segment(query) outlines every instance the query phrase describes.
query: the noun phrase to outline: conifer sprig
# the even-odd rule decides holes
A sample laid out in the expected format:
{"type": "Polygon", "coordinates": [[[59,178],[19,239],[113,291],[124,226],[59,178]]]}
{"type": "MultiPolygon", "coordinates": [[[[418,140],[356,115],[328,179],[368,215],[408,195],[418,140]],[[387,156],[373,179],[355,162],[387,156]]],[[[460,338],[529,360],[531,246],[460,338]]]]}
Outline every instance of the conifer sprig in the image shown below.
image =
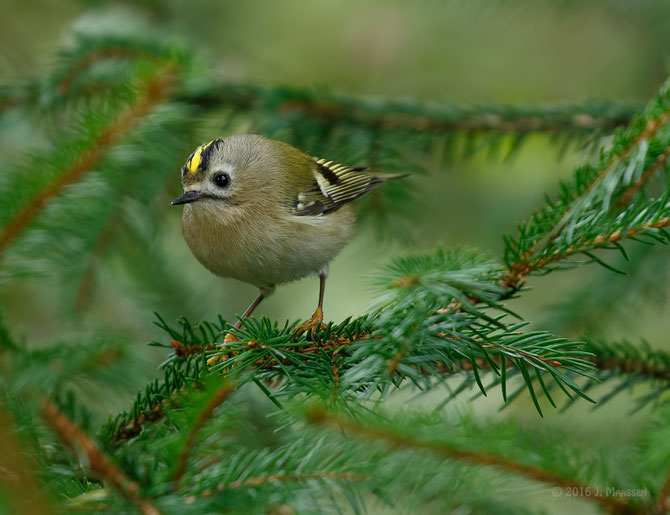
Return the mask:
{"type": "Polygon", "coordinates": [[[446,459],[463,461],[477,465],[489,466],[525,476],[535,481],[546,483],[579,492],[580,496],[599,504],[604,508],[613,513],[649,513],[649,508],[642,506],[636,506],[618,498],[609,496],[601,489],[596,486],[582,484],[571,477],[562,476],[544,468],[526,464],[492,453],[468,450],[452,446],[447,443],[425,441],[397,432],[378,427],[364,424],[351,418],[340,416],[317,409],[307,412],[307,419],[312,423],[341,431],[348,435],[384,442],[393,449],[402,449],[407,448],[428,451],[446,459]]]}
{"type": "MultiPolygon", "coordinates": [[[[352,324],[348,321],[294,341],[293,325],[279,328],[267,319],[251,320],[237,333],[242,340],[217,351],[229,356],[214,368],[215,374],[234,375],[250,367],[256,371],[247,380],[254,378],[274,385],[274,397],[319,392],[320,398],[328,400],[331,395],[353,394],[366,384],[372,389],[397,387],[401,378],[407,378],[423,389],[439,386],[445,377],[464,372],[464,378],[444,402],[464,393],[474,386],[484,393],[493,387],[500,387],[507,402],[514,400],[532,383],[533,396],[549,395],[550,402],[555,404],[550,392],[560,387],[560,383],[545,382],[541,376],[568,378],[568,392],[576,388],[575,378],[586,374],[587,382],[577,389],[584,393],[597,385],[626,377],[630,378],[605,396],[596,399],[600,406],[632,384],[644,381],[657,385],[650,394],[639,399],[640,407],[660,396],[670,378],[670,356],[663,351],[624,342],[610,343],[590,338],[570,350],[567,339],[556,338],[547,355],[523,351],[523,345],[537,346],[545,334],[513,332],[513,347],[507,348],[487,339],[470,341],[459,336],[455,343],[434,331],[434,351],[427,343],[418,355],[408,351],[399,356],[395,346],[384,337],[376,336],[370,323],[364,319],[352,324]],[[507,383],[521,375],[523,385],[508,393],[507,383]],[[534,372],[524,376],[520,371],[529,361],[534,364],[539,375],[534,372]],[[489,382],[486,375],[493,370],[496,379],[489,382]],[[573,359],[578,367],[572,368],[573,359]]],[[[173,375],[200,380],[208,373],[206,368],[193,367],[194,362],[204,365],[202,355],[212,352],[229,327],[224,323],[205,322],[195,325],[182,318],[180,330],[173,328],[159,317],[159,325],[169,334],[175,354],[173,360],[166,365],[166,382],[150,384],[150,395],[153,399],[167,396],[154,392],[170,390],[176,393],[189,381],[174,381],[173,375]]],[[[142,394],[131,411],[138,420],[123,414],[113,425],[119,428],[113,439],[124,439],[136,436],[145,422],[160,420],[164,405],[152,405],[142,394]]],[[[571,402],[580,397],[580,393],[567,395],[571,402]]]]}
{"type": "Polygon", "coordinates": [[[69,418],[64,415],[54,403],[45,398],[42,402],[41,410],[44,420],[60,438],[65,446],[72,448],[79,446],[85,453],[92,471],[111,484],[122,495],[137,506],[143,515],[159,515],[159,511],[150,501],[142,497],[139,490],[139,486],[133,481],[118,467],[111,462],[108,457],[103,454],[95,443],[78,427],[69,418]]]}
{"type": "MultiPolygon", "coordinates": [[[[624,341],[612,343],[592,338],[586,338],[582,346],[583,358],[591,362],[595,368],[584,381],[579,381],[580,376],[568,371],[569,376],[580,383],[581,391],[593,397],[596,402],[592,409],[599,409],[618,395],[636,385],[647,385],[646,391],[635,398],[636,406],[633,411],[637,411],[649,404],[662,399],[667,392],[670,384],[670,354],[664,351],[652,348],[644,342],[636,345],[624,341]],[[606,393],[595,395],[594,390],[598,387],[602,390],[607,388],[606,393]]],[[[451,394],[443,403],[445,404],[457,397],[478,390],[471,398],[475,399],[483,394],[475,377],[471,374],[466,374],[455,387],[451,388],[451,394]]],[[[502,377],[494,373],[492,381],[485,373],[491,372],[491,363],[483,359],[479,359],[473,364],[465,360],[461,365],[460,370],[466,370],[475,366],[481,370],[481,382],[488,382],[487,390],[502,385],[502,377]]],[[[556,407],[550,395],[559,385],[545,382],[542,378],[547,372],[542,372],[531,379],[538,396],[549,395],[548,400],[556,407]]],[[[523,383],[509,393],[505,392],[504,398],[508,404],[529,388],[522,376],[523,383]]],[[[513,384],[515,379],[519,378],[520,372],[510,363],[506,363],[506,381],[513,384]]],[[[562,409],[569,407],[580,397],[576,396],[569,396],[562,409]]],[[[451,375],[460,369],[447,369],[442,373],[451,375]]],[[[495,363],[500,366],[500,362],[495,363]]]]}
{"type": "Polygon", "coordinates": [[[0,252],[4,251],[12,242],[40,213],[51,199],[59,195],[67,186],[76,182],[93,167],[109,148],[152,109],[161,102],[166,100],[166,95],[168,90],[174,82],[173,72],[166,69],[150,79],[143,85],[142,92],[131,106],[97,135],[91,142],[89,147],[76,157],[75,161],[68,167],[61,171],[25,204],[17,209],[10,217],[6,219],[0,235],[0,252]]]}
{"type": "Polygon", "coordinates": [[[670,118],[670,86],[667,82],[643,111],[635,117],[627,129],[617,131],[611,150],[601,157],[601,162],[598,168],[587,164],[576,170],[572,184],[564,184],[559,199],[534,215],[531,221],[520,225],[518,238],[506,238],[505,261],[509,271],[503,278],[511,287],[518,287],[529,273],[541,271],[547,263],[576,251],[589,242],[596,244],[607,243],[610,235],[614,235],[611,244],[628,235],[632,237],[646,228],[663,229],[664,195],[648,206],[643,201],[632,202],[640,189],[653,174],[664,169],[670,134],[667,123],[670,118]]]}
{"type": "Polygon", "coordinates": [[[190,101],[209,108],[226,107],[247,111],[258,110],[272,112],[291,119],[302,118],[316,120],[328,125],[348,125],[369,130],[398,130],[434,133],[468,132],[475,133],[493,132],[497,133],[572,132],[585,134],[592,131],[605,131],[613,129],[628,122],[630,118],[642,105],[637,102],[625,103],[621,102],[589,101],[578,104],[561,104],[542,106],[475,105],[470,107],[442,105],[433,102],[399,101],[359,98],[333,92],[287,87],[260,87],[252,85],[222,84],[194,95],[190,101]]]}

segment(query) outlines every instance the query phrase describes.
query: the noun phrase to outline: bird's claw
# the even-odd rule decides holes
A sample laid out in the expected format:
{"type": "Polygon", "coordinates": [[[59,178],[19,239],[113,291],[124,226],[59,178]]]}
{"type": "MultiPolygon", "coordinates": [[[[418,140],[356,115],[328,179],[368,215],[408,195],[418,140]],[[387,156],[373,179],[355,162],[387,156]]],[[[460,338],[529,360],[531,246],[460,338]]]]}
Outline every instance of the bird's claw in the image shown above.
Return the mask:
{"type": "Polygon", "coordinates": [[[231,333],[229,331],[225,336],[223,341],[224,345],[229,344],[234,342],[239,341],[239,339],[231,333]]]}
{"type": "MultiPolygon", "coordinates": [[[[226,349],[226,345],[239,341],[239,339],[230,332],[225,335],[222,347],[218,350],[222,351],[226,349]]],[[[221,360],[225,359],[229,356],[224,353],[220,354],[217,354],[211,357],[207,360],[207,364],[211,367],[221,360]]]]}
{"type": "Polygon", "coordinates": [[[313,331],[318,328],[322,329],[326,329],[327,327],[323,322],[323,312],[320,306],[316,310],[311,318],[304,323],[297,327],[296,333],[300,334],[309,331],[310,329],[313,331]]]}

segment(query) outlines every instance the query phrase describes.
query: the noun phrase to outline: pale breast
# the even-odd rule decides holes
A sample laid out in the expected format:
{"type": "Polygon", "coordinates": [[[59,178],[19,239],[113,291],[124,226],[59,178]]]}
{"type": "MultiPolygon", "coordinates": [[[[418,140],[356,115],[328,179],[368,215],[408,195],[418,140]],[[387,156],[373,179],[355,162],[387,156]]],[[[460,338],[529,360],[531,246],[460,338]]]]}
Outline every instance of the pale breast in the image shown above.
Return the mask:
{"type": "Polygon", "coordinates": [[[327,264],[339,253],[353,233],[355,219],[352,206],[346,206],[331,214],[320,216],[288,216],[282,213],[256,213],[253,220],[244,212],[233,206],[226,207],[224,215],[215,204],[206,201],[185,205],[182,221],[182,228],[185,239],[195,257],[214,274],[225,277],[231,277],[261,287],[293,281],[314,273],[327,264]]]}

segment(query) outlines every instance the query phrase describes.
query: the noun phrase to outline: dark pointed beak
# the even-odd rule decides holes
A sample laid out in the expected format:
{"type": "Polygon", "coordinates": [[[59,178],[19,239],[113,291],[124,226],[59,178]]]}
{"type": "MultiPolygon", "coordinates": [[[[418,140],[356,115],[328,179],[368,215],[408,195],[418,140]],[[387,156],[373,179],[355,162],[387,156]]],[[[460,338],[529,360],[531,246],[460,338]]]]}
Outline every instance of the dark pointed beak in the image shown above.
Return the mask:
{"type": "Polygon", "coordinates": [[[202,196],[196,191],[187,191],[181,196],[172,201],[170,205],[177,205],[190,203],[199,200],[202,196]]]}

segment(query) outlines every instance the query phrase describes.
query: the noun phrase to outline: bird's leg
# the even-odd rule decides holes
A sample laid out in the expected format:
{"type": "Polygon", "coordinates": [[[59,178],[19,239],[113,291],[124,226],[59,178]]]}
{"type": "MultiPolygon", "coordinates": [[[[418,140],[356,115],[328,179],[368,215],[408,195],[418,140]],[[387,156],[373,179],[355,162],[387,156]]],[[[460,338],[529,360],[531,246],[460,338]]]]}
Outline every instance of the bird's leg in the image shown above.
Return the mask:
{"type": "Polygon", "coordinates": [[[300,325],[298,331],[301,332],[305,332],[311,329],[313,330],[317,328],[325,328],[323,321],[323,305],[325,289],[325,285],[328,274],[328,266],[326,266],[319,271],[320,286],[318,306],[311,318],[304,323],[300,325]]]}
{"type": "MultiPolygon", "coordinates": [[[[265,289],[261,289],[260,293],[242,315],[238,321],[234,324],[233,328],[238,329],[242,327],[243,323],[253,312],[258,306],[265,297],[269,295],[269,294],[265,289]]],[[[224,338],[224,344],[231,343],[238,340],[232,333],[228,332],[224,338]]]]}
{"type": "MultiPolygon", "coordinates": [[[[249,317],[265,297],[272,293],[273,288],[262,288],[259,294],[256,298],[246,310],[240,318],[234,325],[233,328],[238,329],[242,327],[244,320],[249,317]]],[[[223,342],[223,349],[228,344],[238,341],[238,338],[229,331],[225,336],[223,342]]],[[[226,355],[217,354],[207,360],[208,365],[213,365],[226,355]]]]}

